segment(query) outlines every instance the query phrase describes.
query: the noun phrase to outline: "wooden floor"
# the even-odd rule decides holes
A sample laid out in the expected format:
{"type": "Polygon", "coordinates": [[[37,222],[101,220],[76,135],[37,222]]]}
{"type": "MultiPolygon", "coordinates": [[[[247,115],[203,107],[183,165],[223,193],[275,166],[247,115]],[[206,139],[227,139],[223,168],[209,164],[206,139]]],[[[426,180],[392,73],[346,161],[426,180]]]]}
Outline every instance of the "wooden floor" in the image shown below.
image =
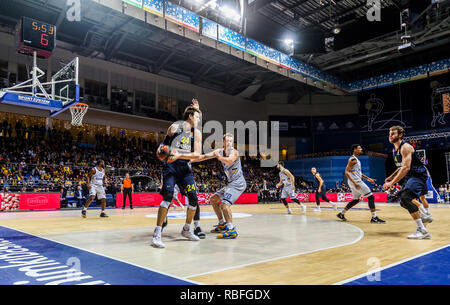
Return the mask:
{"type": "MultiPolygon", "coordinates": [[[[334,284],[367,272],[374,266],[367,263],[370,258],[379,259],[380,268],[450,244],[450,205],[432,205],[431,212],[435,221],[427,226],[432,236],[431,240],[407,240],[407,236],[415,231],[415,224],[405,210],[401,207],[379,205],[377,215],[388,222],[384,224],[371,224],[369,210],[352,210],[346,214],[349,224],[358,228],[365,234],[360,238],[350,237],[351,242],[346,245],[299,255],[288,255],[284,258],[276,259],[259,260],[241,267],[239,263],[225,268],[209,268],[213,270],[226,269],[218,272],[209,271],[197,276],[191,276],[187,274],[199,274],[203,272],[184,274],[187,279],[198,283],[227,285],[232,284],[334,284]]],[[[136,209],[132,210],[109,210],[110,219],[98,219],[98,210],[88,210],[88,219],[82,219],[77,211],[30,212],[4,213],[0,214],[0,225],[38,236],[66,236],[66,243],[70,245],[70,237],[77,233],[89,234],[97,238],[109,232],[127,232],[128,243],[138,242],[147,246],[150,242],[156,219],[148,218],[148,214],[156,214],[156,208],[136,209]]],[[[292,231],[296,230],[296,240],[311,243],[312,234],[324,225],[324,232],[341,221],[336,218],[337,212],[329,208],[322,208],[321,213],[314,212],[312,208],[308,208],[306,216],[301,214],[301,210],[291,203],[295,215],[285,215],[285,208],[279,204],[261,204],[257,205],[236,205],[232,207],[234,212],[249,213],[265,221],[251,230],[270,229],[274,237],[291,232],[287,220],[282,229],[279,222],[270,222],[268,215],[279,214],[272,219],[290,219],[292,231]],[[314,231],[308,230],[307,220],[316,225],[314,231]],[[300,224],[305,229],[303,234],[299,228],[300,224]]],[[[269,238],[266,243],[263,237],[256,241],[242,235],[239,242],[257,243],[258,252],[270,251],[271,244],[269,238]]],[[[207,232],[217,220],[211,219],[202,219],[202,228],[207,232]]],[[[170,225],[177,229],[184,223],[183,219],[170,219],[170,225]]],[[[207,239],[199,242],[204,243],[219,242],[209,233],[207,239]]],[[[234,224],[238,227],[249,220],[234,219],[234,224]]],[[[162,250],[149,247],[144,250],[155,254],[162,250]]],[[[211,206],[202,206],[202,212],[212,212],[211,206]]],[[[355,208],[368,208],[363,203],[355,208]]],[[[175,241],[172,245],[179,245],[180,241],[175,241]]],[[[90,251],[89,245],[85,244],[86,250],[90,251]]],[[[220,260],[222,256],[216,256],[215,260],[220,260]]],[[[190,245],[188,249],[196,249],[190,245]]]]}

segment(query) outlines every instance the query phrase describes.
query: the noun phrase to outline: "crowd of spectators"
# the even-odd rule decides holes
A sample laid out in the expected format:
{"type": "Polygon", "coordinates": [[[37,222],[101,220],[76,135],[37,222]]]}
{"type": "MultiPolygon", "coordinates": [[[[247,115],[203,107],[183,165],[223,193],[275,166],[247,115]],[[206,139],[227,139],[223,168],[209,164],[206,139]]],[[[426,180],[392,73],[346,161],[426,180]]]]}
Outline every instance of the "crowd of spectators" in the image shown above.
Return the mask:
{"type": "MultiPolygon", "coordinates": [[[[147,177],[135,184],[135,192],[156,192],[161,183],[161,173],[162,163],[157,160],[155,153],[157,146],[157,142],[140,138],[123,136],[117,137],[100,134],[95,135],[95,143],[89,143],[86,135],[80,132],[74,135],[67,130],[48,129],[43,126],[23,126],[19,120],[15,125],[5,121],[1,124],[0,143],[0,191],[5,192],[60,192],[62,198],[77,196],[77,191],[81,190],[85,198],[89,192],[86,185],[88,171],[94,166],[94,161],[100,158],[105,161],[107,172],[106,193],[114,196],[120,190],[122,179],[127,172],[132,176],[147,177]]],[[[278,200],[281,191],[274,186],[280,181],[277,168],[264,168],[259,166],[260,162],[257,158],[246,157],[243,163],[243,170],[247,183],[246,192],[256,192],[261,194],[264,180],[266,181],[267,191],[273,200],[278,200]]],[[[226,185],[226,179],[221,165],[216,159],[200,163],[195,163],[192,166],[199,193],[212,193],[226,185]]],[[[301,193],[315,192],[312,183],[300,177],[296,177],[296,192],[301,193]]],[[[351,192],[346,184],[336,182],[336,186],[328,188],[327,192],[351,192]]],[[[394,201],[400,185],[388,189],[388,200],[394,201]]],[[[374,185],[372,192],[383,192],[382,185],[374,185]]]]}

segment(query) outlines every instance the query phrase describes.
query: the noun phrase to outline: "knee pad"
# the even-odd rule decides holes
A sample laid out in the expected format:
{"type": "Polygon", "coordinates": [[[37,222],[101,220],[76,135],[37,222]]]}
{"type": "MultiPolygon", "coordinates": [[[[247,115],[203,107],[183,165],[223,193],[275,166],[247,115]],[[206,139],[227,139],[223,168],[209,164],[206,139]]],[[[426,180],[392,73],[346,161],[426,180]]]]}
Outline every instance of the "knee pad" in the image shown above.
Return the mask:
{"type": "Polygon", "coordinates": [[[162,194],[163,196],[163,201],[165,201],[169,202],[169,204],[171,203],[173,199],[173,195],[174,193],[170,191],[166,191],[162,194]]]}
{"type": "Polygon", "coordinates": [[[197,193],[193,192],[189,192],[187,195],[189,203],[188,209],[189,208],[191,210],[196,210],[198,205],[198,202],[197,193]]]}
{"type": "Polygon", "coordinates": [[[416,196],[413,192],[409,190],[406,190],[402,192],[400,196],[400,204],[403,208],[407,209],[410,214],[417,212],[419,211],[418,207],[411,201],[416,198],[416,196]]]}
{"type": "Polygon", "coordinates": [[[368,197],[368,204],[370,209],[375,209],[375,199],[373,195],[372,195],[368,197]]]}

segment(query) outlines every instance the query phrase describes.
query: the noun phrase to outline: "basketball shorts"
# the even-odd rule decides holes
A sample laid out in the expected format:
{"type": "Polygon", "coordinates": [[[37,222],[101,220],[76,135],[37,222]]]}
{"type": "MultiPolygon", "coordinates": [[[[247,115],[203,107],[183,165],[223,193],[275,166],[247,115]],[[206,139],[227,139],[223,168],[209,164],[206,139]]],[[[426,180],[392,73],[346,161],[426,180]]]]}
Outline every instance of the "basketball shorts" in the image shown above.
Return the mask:
{"type": "Polygon", "coordinates": [[[168,191],[169,192],[175,195],[175,185],[179,185],[179,189],[182,194],[186,195],[190,193],[197,195],[197,188],[194,179],[193,173],[188,163],[183,160],[177,160],[172,163],[164,163],[162,172],[163,176],[163,185],[160,194],[164,197],[168,191]]]}
{"type": "Polygon", "coordinates": [[[91,184],[91,187],[89,191],[89,196],[97,196],[98,199],[106,199],[105,187],[93,184],[91,184]]]}
{"type": "Polygon", "coordinates": [[[355,185],[349,180],[348,183],[351,189],[353,197],[353,199],[359,199],[362,197],[370,197],[372,194],[372,192],[368,186],[363,182],[362,181],[357,184],[360,186],[360,189],[357,189],[355,185]]]}
{"type": "Polygon", "coordinates": [[[296,198],[296,194],[292,186],[286,186],[282,188],[281,199],[286,199],[290,197],[292,198],[290,199],[294,199],[296,198]]]}
{"type": "Polygon", "coordinates": [[[227,204],[231,205],[236,202],[236,201],[246,189],[246,183],[244,179],[243,181],[239,181],[235,183],[230,183],[225,187],[221,189],[215,193],[221,200],[226,202],[227,204]]]}
{"type": "Polygon", "coordinates": [[[419,197],[426,191],[425,195],[428,191],[427,184],[427,177],[409,177],[404,183],[402,188],[400,192],[404,191],[405,190],[409,190],[413,192],[416,196],[416,200],[417,199],[421,198],[419,197]]]}

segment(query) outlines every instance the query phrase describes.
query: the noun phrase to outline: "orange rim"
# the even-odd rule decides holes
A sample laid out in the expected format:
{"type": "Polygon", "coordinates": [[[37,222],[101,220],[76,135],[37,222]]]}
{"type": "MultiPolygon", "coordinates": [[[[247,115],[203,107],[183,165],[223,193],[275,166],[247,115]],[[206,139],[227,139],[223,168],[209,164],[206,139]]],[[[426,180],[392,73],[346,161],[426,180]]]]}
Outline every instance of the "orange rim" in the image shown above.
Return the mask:
{"type": "Polygon", "coordinates": [[[78,103],[74,106],[73,106],[69,108],[78,109],[85,109],[90,107],[86,104],[82,103],[78,103]]]}

